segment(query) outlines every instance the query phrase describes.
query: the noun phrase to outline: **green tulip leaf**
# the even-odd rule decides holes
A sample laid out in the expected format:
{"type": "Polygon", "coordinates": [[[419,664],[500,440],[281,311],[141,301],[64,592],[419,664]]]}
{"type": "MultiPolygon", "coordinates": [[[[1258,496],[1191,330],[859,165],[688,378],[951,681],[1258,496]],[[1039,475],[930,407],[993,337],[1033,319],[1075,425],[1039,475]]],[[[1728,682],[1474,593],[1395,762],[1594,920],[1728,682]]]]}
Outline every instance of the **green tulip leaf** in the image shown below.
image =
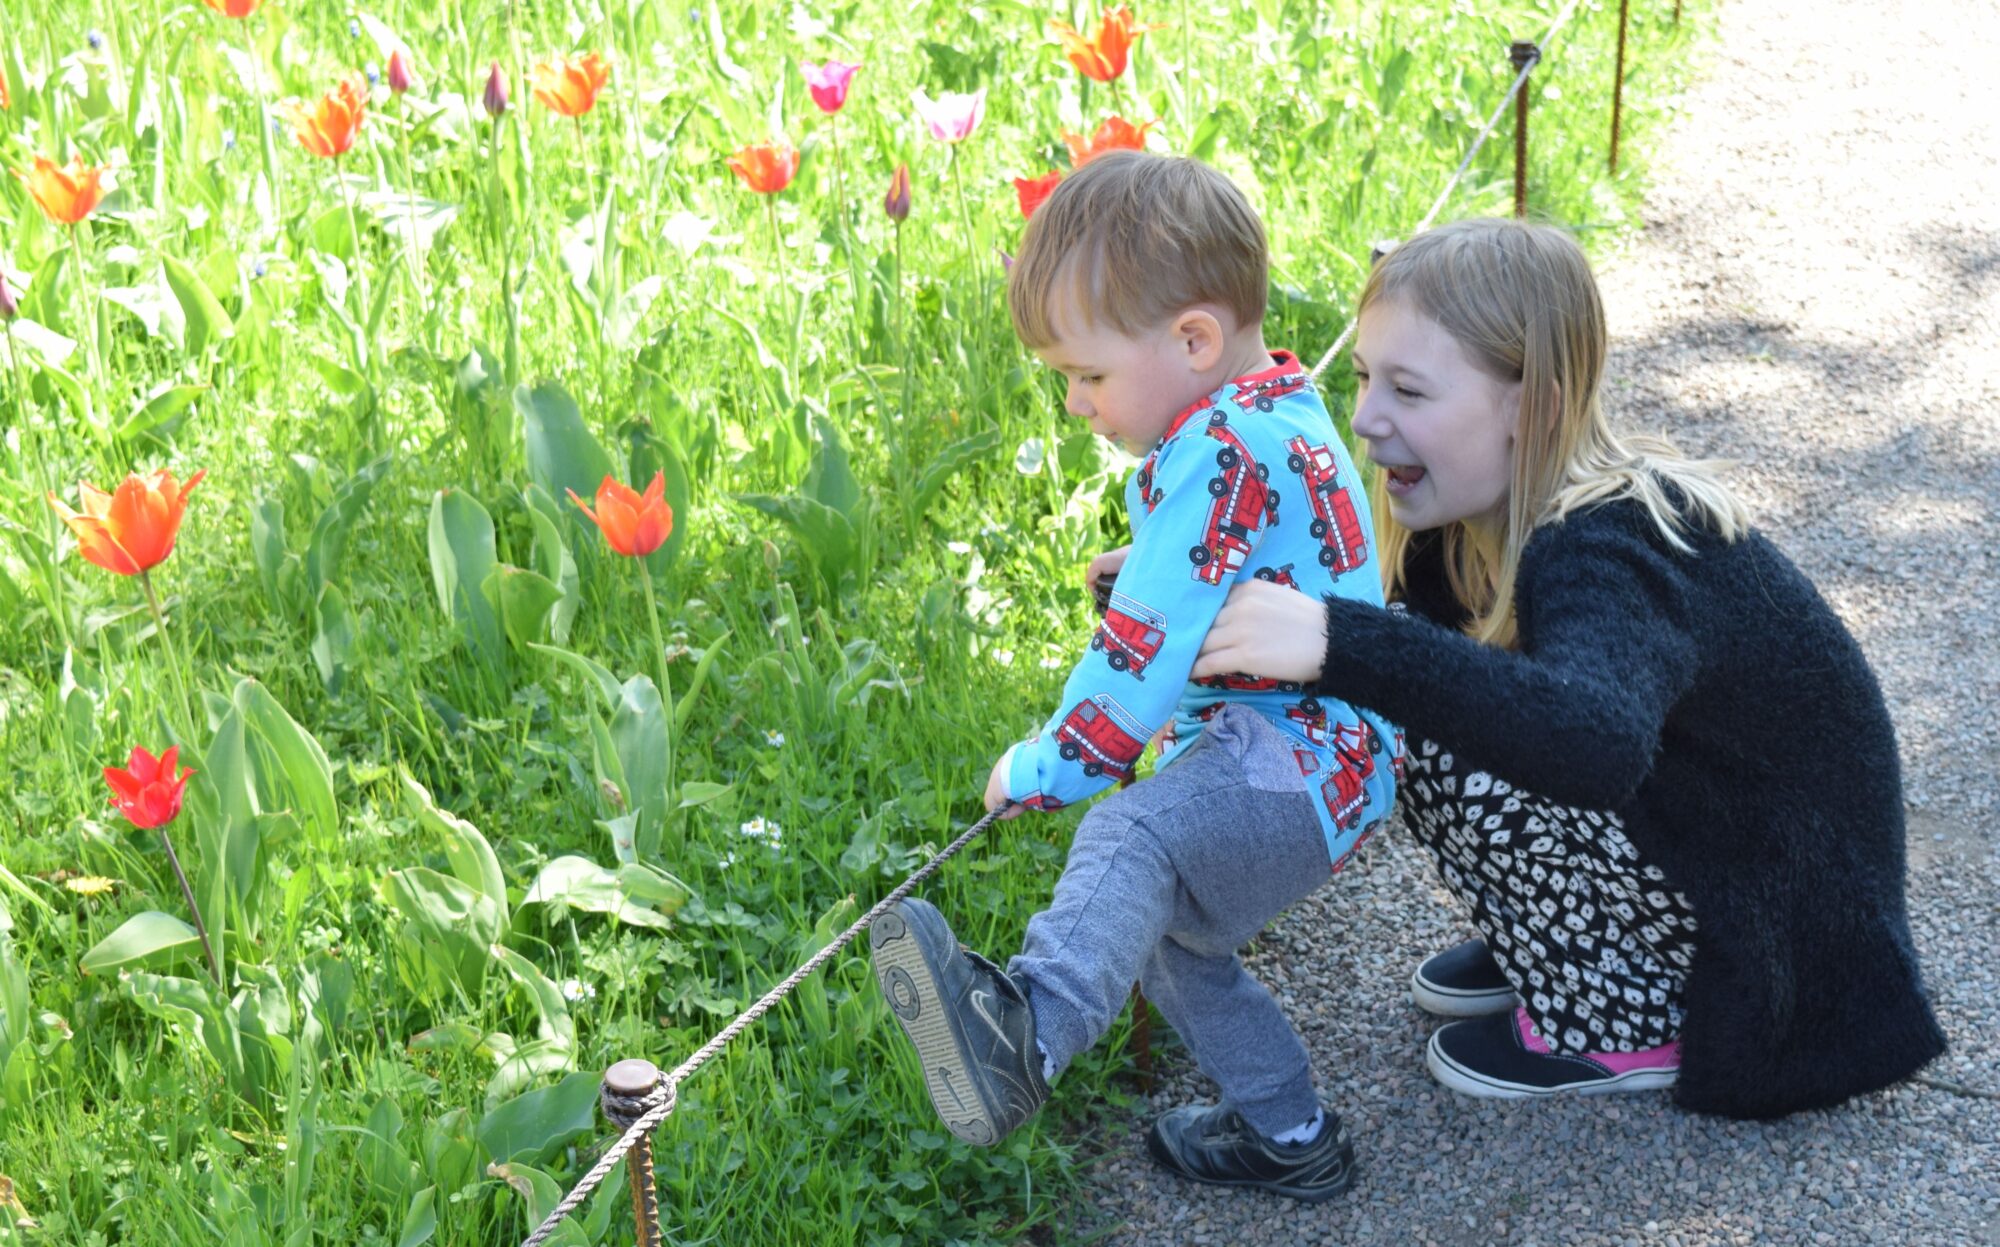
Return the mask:
{"type": "Polygon", "coordinates": [[[115,931],[85,953],[81,961],[83,971],[90,974],[115,973],[120,970],[163,964],[182,956],[201,957],[200,938],[194,927],[177,917],[157,911],[147,911],[132,916],[115,931]]]}

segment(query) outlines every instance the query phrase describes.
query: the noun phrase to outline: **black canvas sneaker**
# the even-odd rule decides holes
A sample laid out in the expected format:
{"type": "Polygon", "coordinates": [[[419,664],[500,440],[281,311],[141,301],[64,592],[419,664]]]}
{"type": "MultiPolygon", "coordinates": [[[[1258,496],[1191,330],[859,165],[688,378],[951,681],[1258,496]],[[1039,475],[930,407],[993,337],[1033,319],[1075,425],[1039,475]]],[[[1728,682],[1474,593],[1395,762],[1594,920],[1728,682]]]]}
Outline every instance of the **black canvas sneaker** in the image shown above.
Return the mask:
{"type": "Polygon", "coordinates": [[[1412,976],[1411,987],[1414,1002],[1429,1013],[1449,1017],[1473,1017],[1503,1011],[1519,1004],[1513,989],[1483,940],[1475,938],[1425,960],[1412,976]]]}
{"type": "Polygon", "coordinates": [[[1314,1141],[1297,1145],[1281,1144],[1256,1132],[1227,1101],[1220,1104],[1185,1106],[1167,1112],[1154,1122],[1148,1136],[1148,1150],[1158,1163],[1183,1177],[1212,1184],[1254,1187],[1308,1202],[1319,1202],[1344,1192],[1352,1183],[1355,1162],[1352,1144],[1336,1112],[1327,1107],[1321,1129],[1314,1141]]]}
{"type": "Polygon", "coordinates": [[[1568,1093],[1595,1094],[1668,1088],[1676,1083],[1680,1058],[1679,1041],[1635,1052],[1599,1051],[1570,1054],[1555,1051],[1524,1009],[1451,1023],[1434,1031],[1427,1045],[1427,1066],[1442,1085],[1475,1097],[1522,1099],[1568,1093]]]}
{"type": "Polygon", "coordinates": [[[996,1144],[1037,1110],[1049,1097],[1025,984],[959,944],[937,908],[921,900],[904,899],[886,911],[870,926],[871,952],[876,978],[890,1007],[916,1049],[932,1103],[951,1134],[981,1147],[996,1144]]]}

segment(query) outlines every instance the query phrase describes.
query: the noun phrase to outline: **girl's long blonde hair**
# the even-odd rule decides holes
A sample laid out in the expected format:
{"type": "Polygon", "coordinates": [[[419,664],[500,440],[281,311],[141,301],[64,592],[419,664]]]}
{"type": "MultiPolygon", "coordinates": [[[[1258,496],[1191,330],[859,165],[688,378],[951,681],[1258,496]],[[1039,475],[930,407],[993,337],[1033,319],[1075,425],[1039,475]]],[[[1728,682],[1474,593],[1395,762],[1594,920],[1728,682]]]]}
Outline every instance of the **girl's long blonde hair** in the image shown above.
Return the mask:
{"type": "MultiPolygon", "coordinates": [[[[1748,510],[1716,474],[1717,462],[1688,459],[1659,436],[1615,434],[1603,413],[1599,391],[1607,349],[1602,303],[1586,258],[1569,234],[1558,228],[1501,218],[1477,218],[1434,228],[1396,247],[1377,263],[1362,290],[1357,316],[1381,301],[1395,301],[1437,322],[1485,372],[1505,382],[1521,382],[1521,406],[1504,538],[1497,550],[1473,540],[1461,521],[1443,526],[1444,560],[1454,597],[1472,614],[1465,632],[1483,643],[1510,648],[1516,644],[1515,593],[1520,556],[1535,528],[1593,504],[1629,497],[1643,504],[1665,540],[1683,552],[1691,549],[1681,533],[1693,522],[1733,542],[1749,528],[1748,510]],[[1668,494],[1669,485],[1684,495],[1686,511],[1677,511],[1668,494]]],[[[1392,597],[1400,592],[1412,533],[1394,520],[1379,470],[1370,486],[1385,588],[1392,597]]]]}

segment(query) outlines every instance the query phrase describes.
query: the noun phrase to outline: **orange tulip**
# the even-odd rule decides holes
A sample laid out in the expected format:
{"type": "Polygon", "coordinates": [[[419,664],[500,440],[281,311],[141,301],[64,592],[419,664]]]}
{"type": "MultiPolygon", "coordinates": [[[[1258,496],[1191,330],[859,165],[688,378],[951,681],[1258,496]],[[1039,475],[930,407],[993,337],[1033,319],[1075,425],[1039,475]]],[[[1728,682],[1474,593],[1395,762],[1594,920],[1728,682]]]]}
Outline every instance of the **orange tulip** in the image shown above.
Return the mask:
{"type": "Polygon", "coordinates": [[[11,100],[9,83],[4,67],[0,67],[0,110],[5,110],[11,108],[11,100]]]}
{"type": "Polygon", "coordinates": [[[591,111],[609,75],[609,67],[598,53],[591,52],[574,61],[561,57],[538,62],[530,68],[530,83],[534,97],[560,115],[575,118],[591,111]]]}
{"type": "Polygon", "coordinates": [[[226,17],[234,19],[246,18],[256,11],[262,0],[204,0],[208,7],[226,17]]]}
{"type": "Polygon", "coordinates": [[[289,102],[281,106],[281,113],[293,124],[295,137],[308,152],[320,158],[336,158],[351,150],[358,136],[366,106],[365,90],[358,80],[350,77],[339,82],[334,89],[310,106],[297,102],[289,102]]]}
{"type": "Polygon", "coordinates": [[[172,552],[188,496],[205,476],[205,470],[198,471],[182,486],[168,469],[160,469],[143,476],[130,473],[111,495],[84,481],[79,485],[84,512],[73,511],[53,493],[46,494],[49,502],[78,538],[81,555],[91,562],[119,575],[137,575],[164,561],[172,552]]]}
{"type": "Polygon", "coordinates": [[[1121,117],[1115,115],[1100,123],[1087,142],[1081,135],[1065,132],[1063,138],[1070,151],[1073,166],[1080,167],[1091,159],[1108,151],[1121,149],[1144,150],[1146,133],[1154,123],[1150,122],[1136,127],[1121,117]]]}
{"type": "Polygon", "coordinates": [[[781,140],[774,144],[759,144],[747,146],[728,159],[727,164],[751,190],[763,194],[773,194],[784,190],[795,176],[799,163],[799,152],[787,141],[781,140]]]}
{"type": "Polygon", "coordinates": [[[567,490],[568,496],[603,532],[610,547],[621,555],[643,557],[656,551],[671,536],[673,525],[672,509],[664,500],[664,472],[657,472],[642,496],[607,474],[597,488],[595,512],[572,490],[567,490]]]}
{"type": "Polygon", "coordinates": [[[1056,169],[1038,178],[1014,178],[1013,183],[1016,190],[1021,214],[1024,219],[1031,218],[1036,209],[1044,202],[1062,180],[1062,173],[1056,169]]]}
{"type": "Polygon", "coordinates": [[[1054,18],[1050,22],[1051,29],[1063,43],[1069,60],[1085,76],[1098,82],[1109,83],[1121,76],[1127,68],[1131,46],[1140,35],[1159,26],[1135,26],[1129,6],[1120,6],[1105,12],[1095,36],[1087,39],[1068,23],[1054,18]]]}
{"type": "Polygon", "coordinates": [[[79,155],[73,158],[67,167],[58,166],[45,157],[37,155],[31,173],[16,172],[16,176],[22,178],[33,197],[52,221],[68,225],[75,225],[90,216],[103,197],[102,178],[107,170],[106,166],[86,166],[79,155]]]}

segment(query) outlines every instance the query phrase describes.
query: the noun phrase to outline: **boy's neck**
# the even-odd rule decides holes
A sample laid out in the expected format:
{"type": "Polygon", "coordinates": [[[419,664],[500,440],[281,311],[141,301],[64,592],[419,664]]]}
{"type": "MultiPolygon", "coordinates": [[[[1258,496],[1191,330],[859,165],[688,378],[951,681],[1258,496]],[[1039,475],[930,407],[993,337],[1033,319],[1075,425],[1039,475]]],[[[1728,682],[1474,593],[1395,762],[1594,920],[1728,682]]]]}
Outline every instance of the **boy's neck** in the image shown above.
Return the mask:
{"type": "Polygon", "coordinates": [[[1260,327],[1230,335],[1232,339],[1220,362],[1212,372],[1207,393],[1236,378],[1272,367],[1272,357],[1264,343],[1260,327]]]}

